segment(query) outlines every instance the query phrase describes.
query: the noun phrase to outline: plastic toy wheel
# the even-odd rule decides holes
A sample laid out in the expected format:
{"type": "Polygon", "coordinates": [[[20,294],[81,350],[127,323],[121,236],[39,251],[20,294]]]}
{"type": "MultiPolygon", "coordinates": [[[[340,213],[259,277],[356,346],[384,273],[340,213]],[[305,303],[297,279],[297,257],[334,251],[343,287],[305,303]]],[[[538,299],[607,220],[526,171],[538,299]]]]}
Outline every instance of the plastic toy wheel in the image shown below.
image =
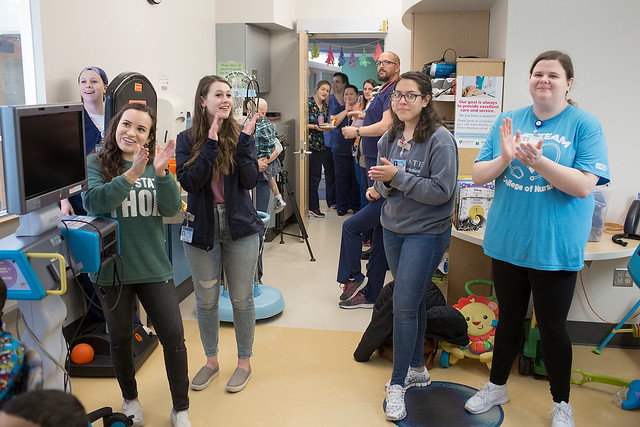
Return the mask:
{"type": "Polygon", "coordinates": [[[533,359],[529,357],[525,356],[521,351],[519,359],[519,374],[525,376],[531,375],[533,372],[533,359]]]}
{"type": "Polygon", "coordinates": [[[440,362],[441,367],[443,368],[447,368],[450,366],[449,359],[449,353],[443,349],[441,353],[440,362]]]}
{"type": "Polygon", "coordinates": [[[636,324],[633,324],[632,327],[632,333],[633,337],[637,338],[640,335],[639,331],[640,327],[640,325],[636,324]]]}

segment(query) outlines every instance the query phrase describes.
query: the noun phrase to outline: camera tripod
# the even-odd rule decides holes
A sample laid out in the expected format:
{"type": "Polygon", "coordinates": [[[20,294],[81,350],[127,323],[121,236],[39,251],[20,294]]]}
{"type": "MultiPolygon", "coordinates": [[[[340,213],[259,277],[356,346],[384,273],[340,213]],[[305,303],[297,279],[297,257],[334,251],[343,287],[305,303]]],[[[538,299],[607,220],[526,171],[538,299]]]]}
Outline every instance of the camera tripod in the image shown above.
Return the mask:
{"type": "Polygon", "coordinates": [[[281,224],[279,229],[280,233],[280,244],[284,244],[283,235],[288,235],[304,239],[310,255],[310,261],[315,262],[316,260],[313,255],[312,250],[310,246],[306,229],[304,225],[294,193],[290,186],[288,179],[288,174],[287,170],[283,169],[281,171],[281,178],[290,202],[293,208],[296,220],[300,230],[300,234],[296,234],[285,232],[281,224]]]}

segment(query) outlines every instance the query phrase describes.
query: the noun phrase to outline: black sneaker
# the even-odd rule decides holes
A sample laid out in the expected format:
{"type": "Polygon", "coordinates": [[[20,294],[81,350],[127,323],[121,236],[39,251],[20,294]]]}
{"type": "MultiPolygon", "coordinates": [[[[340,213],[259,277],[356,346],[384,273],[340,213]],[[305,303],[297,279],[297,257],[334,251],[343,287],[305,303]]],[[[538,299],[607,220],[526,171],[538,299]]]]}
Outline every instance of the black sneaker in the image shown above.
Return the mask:
{"type": "Polygon", "coordinates": [[[366,286],[367,282],[366,276],[361,283],[355,280],[349,280],[346,284],[339,284],[343,291],[340,296],[340,300],[343,301],[348,300],[352,298],[366,286]]]}
{"type": "Polygon", "coordinates": [[[343,301],[339,301],[339,307],[345,309],[355,309],[359,308],[368,309],[373,309],[374,304],[368,301],[365,296],[362,292],[358,292],[353,298],[343,301]]]}
{"type": "Polygon", "coordinates": [[[309,210],[310,215],[317,218],[324,218],[325,216],[325,214],[318,209],[312,209],[314,210],[309,210]]]}
{"type": "Polygon", "coordinates": [[[343,216],[347,214],[347,211],[342,210],[338,210],[337,213],[338,216],[343,216]]]}

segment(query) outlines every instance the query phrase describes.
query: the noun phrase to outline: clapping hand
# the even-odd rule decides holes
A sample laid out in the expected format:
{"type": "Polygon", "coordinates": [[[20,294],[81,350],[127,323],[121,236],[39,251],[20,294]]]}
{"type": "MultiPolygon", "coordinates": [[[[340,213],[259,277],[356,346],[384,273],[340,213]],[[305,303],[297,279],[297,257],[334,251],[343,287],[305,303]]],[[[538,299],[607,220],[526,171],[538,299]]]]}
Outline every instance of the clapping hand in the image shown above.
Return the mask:
{"type": "Polygon", "coordinates": [[[149,153],[148,148],[140,146],[141,145],[136,145],[133,160],[133,164],[130,169],[136,177],[136,179],[142,175],[148,163],[149,153]]]}
{"type": "Polygon", "coordinates": [[[156,144],[156,153],[154,159],[153,165],[155,169],[157,177],[161,177],[166,175],[166,168],[175,151],[176,144],[174,140],[170,140],[166,145],[164,149],[161,148],[159,144],[156,144]]]}
{"type": "Polygon", "coordinates": [[[217,141],[218,139],[218,123],[219,115],[220,114],[216,113],[212,122],[210,128],[208,132],[208,138],[212,140],[217,141]]]}
{"type": "Polygon", "coordinates": [[[255,124],[259,116],[258,113],[254,114],[250,121],[247,122],[243,128],[242,132],[248,135],[252,135],[255,125],[255,124]]]}
{"type": "Polygon", "coordinates": [[[382,165],[372,166],[368,172],[369,178],[375,181],[381,181],[385,183],[389,182],[394,178],[398,171],[398,168],[394,164],[384,157],[380,158],[382,165]]]}
{"type": "Polygon", "coordinates": [[[525,166],[533,168],[539,164],[542,159],[542,147],[543,141],[541,138],[537,143],[525,142],[520,143],[517,150],[515,154],[517,159],[525,165],[525,166]]]}
{"type": "Polygon", "coordinates": [[[516,156],[516,151],[521,142],[521,133],[519,129],[514,136],[513,132],[512,119],[508,117],[503,120],[502,124],[499,128],[500,132],[501,150],[501,156],[508,165],[516,156]]]}

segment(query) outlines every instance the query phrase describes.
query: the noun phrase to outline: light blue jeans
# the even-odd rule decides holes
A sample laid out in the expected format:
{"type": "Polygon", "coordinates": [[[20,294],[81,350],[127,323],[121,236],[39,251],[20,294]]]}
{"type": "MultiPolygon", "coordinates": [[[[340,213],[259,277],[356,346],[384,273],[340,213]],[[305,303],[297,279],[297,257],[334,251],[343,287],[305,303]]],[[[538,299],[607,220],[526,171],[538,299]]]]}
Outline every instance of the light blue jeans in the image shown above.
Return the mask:
{"type": "Polygon", "coordinates": [[[213,248],[209,252],[184,243],[185,254],[192,276],[196,300],[196,310],[201,340],[207,357],[218,355],[219,325],[219,301],[222,272],[224,272],[232,306],[235,332],[239,359],[249,359],[252,355],[256,317],[253,297],[255,268],[258,254],[260,235],[256,233],[233,241],[228,226],[225,204],[215,205],[215,227],[213,248]]]}
{"type": "Polygon", "coordinates": [[[391,385],[403,385],[407,374],[408,367],[420,367],[424,365],[424,344],[427,317],[426,310],[426,291],[434,273],[442,258],[450,240],[451,227],[439,234],[416,233],[412,234],[402,234],[383,229],[384,245],[388,263],[395,282],[393,294],[393,368],[391,380],[391,385]]]}

